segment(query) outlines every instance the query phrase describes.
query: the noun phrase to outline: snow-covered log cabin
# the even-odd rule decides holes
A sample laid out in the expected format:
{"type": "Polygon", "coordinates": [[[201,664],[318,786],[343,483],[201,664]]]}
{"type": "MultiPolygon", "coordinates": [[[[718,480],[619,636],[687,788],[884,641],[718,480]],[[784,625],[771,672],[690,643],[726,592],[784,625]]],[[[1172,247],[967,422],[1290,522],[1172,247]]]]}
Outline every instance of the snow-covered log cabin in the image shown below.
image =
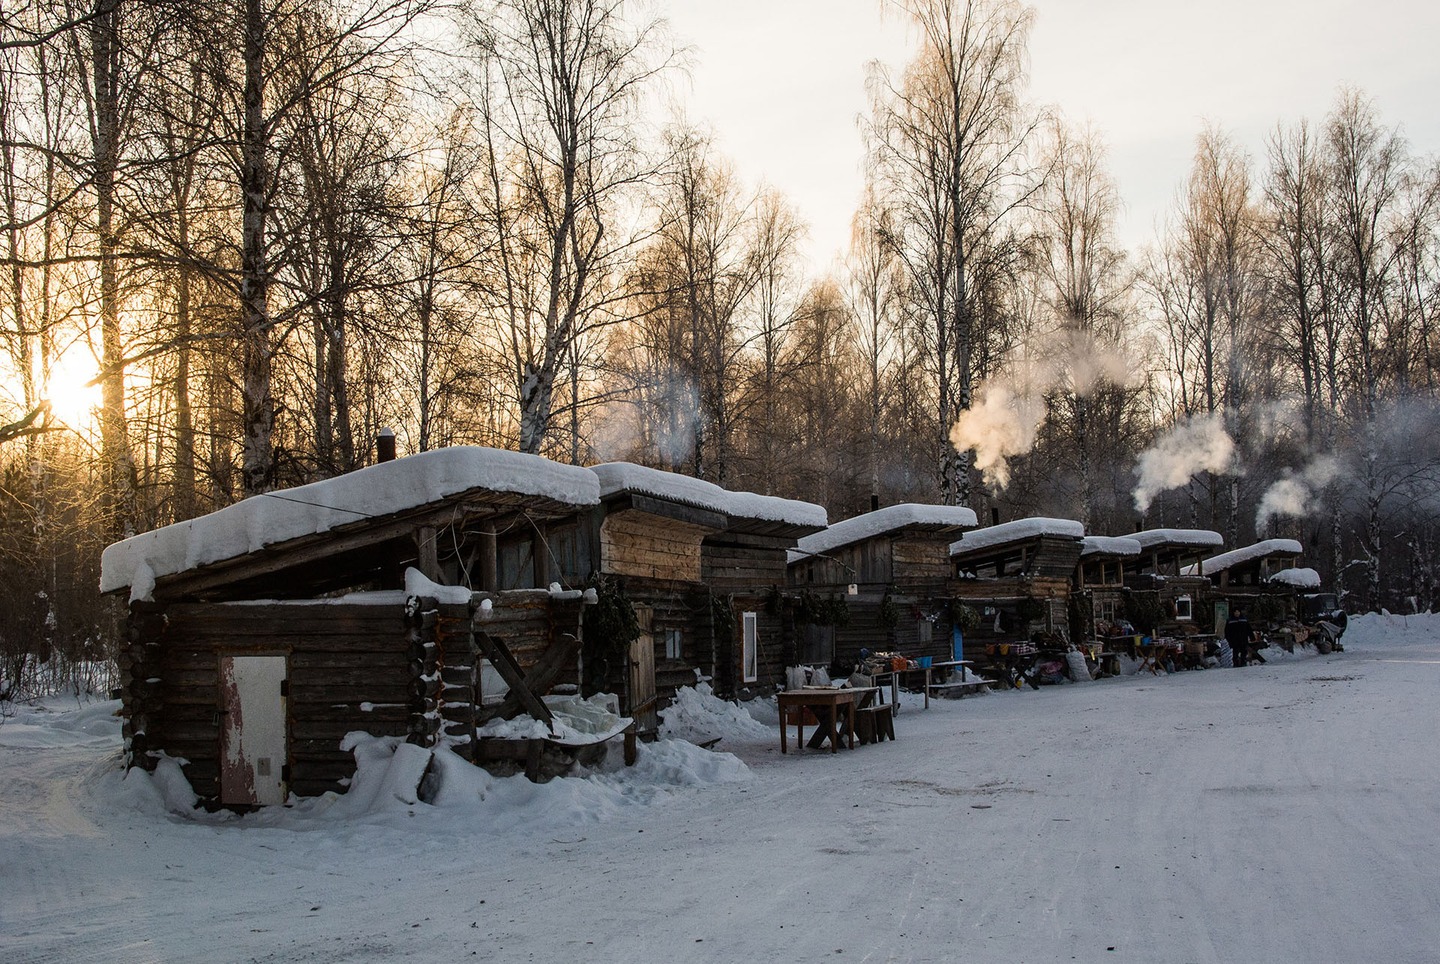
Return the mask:
{"type": "Polygon", "coordinates": [[[161,753],[189,761],[185,771],[198,795],[211,803],[236,807],[283,802],[289,792],[306,796],[343,788],[356,764],[341,742],[350,731],[405,738],[427,746],[444,739],[465,756],[474,745],[476,727],[490,717],[545,710],[534,703],[556,683],[576,683],[584,613],[592,599],[575,588],[514,589],[503,585],[499,547],[531,564],[524,581],[508,570],[506,579],[546,588],[551,578],[545,529],[599,503],[599,483],[591,471],[509,451],[458,447],[388,461],[329,480],[251,498],[197,519],[168,526],[109,546],[102,559],[102,592],[129,595],[131,616],[120,656],[125,746],[129,763],[150,768],[161,753]],[[483,705],[477,664],[484,658],[504,659],[523,683],[493,705],[483,705]]]}
{"type": "Polygon", "coordinates": [[[1124,581],[1124,563],[1140,556],[1142,550],[1139,541],[1127,537],[1084,536],[1079,562],[1074,571],[1074,583],[1072,589],[1071,622],[1072,641],[1076,642],[1119,634],[1119,621],[1126,616],[1124,581]]]}
{"type": "Polygon", "coordinates": [[[1198,564],[1186,567],[1184,574],[1190,577],[1202,572],[1211,583],[1210,594],[1213,600],[1226,602],[1229,611],[1243,609],[1257,629],[1275,625],[1297,617],[1297,605],[1300,592],[1317,590],[1320,585],[1319,575],[1312,569],[1296,567],[1303,549],[1300,542],[1290,539],[1271,539],[1208,557],[1198,564]]]}
{"type": "Polygon", "coordinates": [[[1128,534],[1142,546],[1140,554],[1124,562],[1128,619],[1139,633],[1157,636],[1185,636],[1223,631],[1223,625],[1217,630],[1209,596],[1210,583],[1201,560],[1224,545],[1220,533],[1208,530],[1159,528],[1128,534]]]}
{"type": "Polygon", "coordinates": [[[622,711],[638,720],[642,733],[656,729],[656,711],[669,703],[678,687],[694,685],[699,675],[713,680],[717,694],[742,697],[771,689],[782,680],[784,636],[779,618],[763,605],[769,594],[784,583],[786,550],[800,537],[824,527],[825,509],[814,504],[727,490],[702,480],[628,463],[605,463],[590,469],[599,481],[600,504],[577,515],[578,533],[557,549],[558,566],[577,580],[601,574],[602,608],[611,613],[611,602],[633,611],[640,635],[620,652],[621,643],[592,632],[585,673],[587,690],[608,690],[622,695],[622,711]]]}
{"type": "Polygon", "coordinates": [[[951,653],[951,626],[949,545],[977,522],[970,508],[938,505],[898,504],[853,517],[801,539],[790,553],[786,603],[795,624],[797,663],[834,666],[847,671],[859,662],[861,648],[948,659],[951,653]]]}
{"type": "Polygon", "coordinates": [[[1084,526],[1075,520],[1044,518],[1025,518],[967,532],[948,548],[954,576],[952,594],[981,615],[979,623],[965,637],[980,643],[1028,640],[1036,633],[1068,635],[1068,600],[1075,569],[1081,555],[1084,526]]]}

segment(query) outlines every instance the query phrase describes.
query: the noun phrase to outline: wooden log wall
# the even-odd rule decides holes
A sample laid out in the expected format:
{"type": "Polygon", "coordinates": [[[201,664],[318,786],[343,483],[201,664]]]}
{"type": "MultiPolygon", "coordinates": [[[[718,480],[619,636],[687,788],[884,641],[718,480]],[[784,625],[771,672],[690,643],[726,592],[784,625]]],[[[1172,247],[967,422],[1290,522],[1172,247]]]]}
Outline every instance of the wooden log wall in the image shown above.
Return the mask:
{"type": "Polygon", "coordinates": [[[286,655],[289,675],[290,789],[303,796],[344,789],[341,780],[354,774],[353,756],[338,749],[343,736],[354,729],[389,736],[407,736],[410,695],[404,614],[399,605],[313,604],[247,605],[207,604],[133,605],[123,661],[130,664],[131,684],[122,692],[124,714],[138,765],[144,751],[160,750],[190,761],[184,773],[202,798],[218,797],[220,729],[218,672],[221,655],[286,655]]]}
{"type": "Polygon", "coordinates": [[[684,522],[634,510],[625,510],[608,515],[601,526],[600,535],[602,572],[619,575],[699,581],[701,577],[700,539],[711,530],[684,522]]]}
{"type": "MultiPolygon", "coordinates": [[[[522,671],[528,673],[551,654],[551,641],[559,635],[573,637],[577,644],[582,637],[585,603],[578,598],[555,597],[545,590],[524,590],[502,593],[477,593],[474,597],[474,616],[463,630],[459,623],[469,618],[457,612],[442,614],[442,626],[454,622],[449,632],[459,635],[470,629],[487,634],[504,642],[522,671]]],[[[579,685],[579,645],[560,665],[553,667],[551,674],[560,683],[579,685]]]]}
{"type": "Polygon", "coordinates": [[[761,596],[773,587],[784,586],[787,578],[786,551],[795,541],[757,536],[726,535],[705,540],[702,547],[702,581],[713,591],[724,594],[737,593],[761,596]]]}
{"type": "Polygon", "coordinates": [[[918,589],[943,586],[951,571],[947,545],[929,538],[895,538],[892,549],[893,561],[893,584],[899,589],[912,592],[918,589]]]}
{"type": "MultiPolygon", "coordinates": [[[[708,589],[701,583],[693,581],[631,577],[623,580],[624,591],[632,604],[650,607],[657,695],[661,706],[673,701],[676,691],[682,687],[695,685],[697,671],[704,676],[714,676],[715,650],[708,589]],[[681,655],[679,659],[666,658],[666,634],[668,630],[678,630],[681,635],[681,655]]],[[[617,674],[613,674],[615,686],[624,683],[617,674]]]]}
{"type": "Polygon", "coordinates": [[[123,712],[122,731],[126,767],[137,766],[153,771],[158,759],[156,754],[164,748],[162,725],[166,709],[162,637],[165,630],[165,616],[162,608],[149,603],[135,603],[125,633],[125,640],[117,659],[121,685],[123,712]]]}
{"type": "MultiPolygon", "coordinates": [[[[218,798],[220,733],[219,662],[225,655],[284,655],[288,665],[289,790],[304,797],[342,789],[354,772],[354,756],[339,745],[349,731],[406,738],[430,745],[442,737],[463,754],[472,745],[476,712],[476,661],[469,606],[425,601],[408,613],[399,603],[134,604],[121,654],[123,729],[130,763],[153,769],[157,751],[188,760],[185,774],[201,798],[218,798]]],[[[581,634],[584,604],[579,598],[555,599],[542,590],[476,595],[475,605],[489,597],[493,606],[479,625],[506,641],[527,673],[549,649],[552,633],[581,634]]],[[[579,679],[573,656],[558,675],[579,679]]]]}
{"type": "Polygon", "coordinates": [[[442,742],[467,759],[473,759],[478,695],[477,651],[470,625],[472,606],[453,603],[442,605],[430,597],[412,597],[406,610],[410,699],[408,729],[408,741],[428,748],[442,742]]]}
{"type": "MultiPolygon", "coordinates": [[[[742,613],[748,611],[757,612],[758,656],[758,681],[744,682],[741,674],[737,670],[737,679],[742,680],[735,695],[744,698],[769,694],[784,686],[786,666],[794,664],[796,646],[793,623],[788,623],[785,614],[772,613],[767,596],[752,593],[732,595],[731,599],[736,611],[737,634],[743,633],[742,613]]],[[[736,652],[737,659],[741,656],[740,640],[737,635],[736,652]]]]}
{"type": "Polygon", "coordinates": [[[785,682],[785,666],[793,664],[796,648],[793,623],[787,625],[787,613],[775,611],[771,603],[772,593],[786,584],[786,550],[794,544],[793,539],[747,534],[727,533],[705,540],[702,549],[702,576],[706,588],[725,599],[734,615],[733,639],[716,639],[716,667],[714,671],[717,692],[724,696],[744,699],[772,693],[785,682]],[[743,615],[746,611],[757,613],[757,680],[744,680],[743,651],[743,615]]]}

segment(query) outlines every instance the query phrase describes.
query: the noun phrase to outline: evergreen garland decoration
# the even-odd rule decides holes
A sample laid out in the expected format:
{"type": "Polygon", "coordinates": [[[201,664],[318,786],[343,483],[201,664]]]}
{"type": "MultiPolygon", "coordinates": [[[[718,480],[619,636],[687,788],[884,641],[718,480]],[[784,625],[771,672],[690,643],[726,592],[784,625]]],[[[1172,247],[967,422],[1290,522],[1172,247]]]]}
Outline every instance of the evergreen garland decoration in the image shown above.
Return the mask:
{"type": "Polygon", "coordinates": [[[893,629],[899,624],[900,610],[887,591],[881,602],[879,613],[881,623],[888,629],[893,629]]]}
{"type": "MultiPolygon", "coordinates": [[[[709,599],[714,635],[717,640],[732,640],[736,634],[737,624],[731,599],[711,591],[709,595],[709,599]]],[[[774,593],[778,600],[778,588],[774,593]]]]}
{"type": "Polygon", "coordinates": [[[950,604],[952,624],[959,627],[963,631],[973,631],[981,625],[982,615],[979,610],[954,598],[950,604]]]}
{"type": "Polygon", "coordinates": [[[1039,600],[1028,597],[1020,600],[1017,606],[1017,615],[1022,623],[1031,623],[1043,619],[1046,613],[1046,605],[1039,600]]]}
{"type": "Polygon", "coordinates": [[[1125,595],[1125,609],[1126,617],[1138,633],[1153,634],[1157,628],[1166,618],[1165,608],[1160,601],[1158,592],[1150,591],[1127,591],[1125,595]]]}
{"type": "Polygon", "coordinates": [[[844,598],[835,596],[820,596],[808,590],[802,590],[796,601],[794,616],[796,624],[811,624],[821,626],[834,626],[843,627],[849,625],[850,615],[849,608],[844,598]]]}
{"type": "Polygon", "coordinates": [[[586,689],[590,692],[600,691],[608,686],[608,677],[613,666],[624,666],[630,644],[640,636],[642,631],[635,610],[620,581],[611,575],[596,574],[591,577],[590,585],[597,593],[597,603],[586,615],[582,649],[586,689]]]}

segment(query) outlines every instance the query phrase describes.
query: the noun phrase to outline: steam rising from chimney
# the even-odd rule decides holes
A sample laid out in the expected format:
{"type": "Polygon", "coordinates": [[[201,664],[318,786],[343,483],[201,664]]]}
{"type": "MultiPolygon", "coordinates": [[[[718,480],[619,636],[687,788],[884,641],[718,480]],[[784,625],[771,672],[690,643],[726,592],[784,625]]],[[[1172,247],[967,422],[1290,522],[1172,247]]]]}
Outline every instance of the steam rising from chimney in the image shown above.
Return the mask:
{"type": "Polygon", "coordinates": [[[1299,516],[1307,513],[1324,488],[1339,475],[1340,467],[1339,459],[1331,455],[1323,455],[1316,458],[1298,472],[1290,472],[1270,486],[1261,498],[1256,517],[1256,532],[1262,531],[1271,518],[1278,516],[1299,516]]]}
{"type": "Polygon", "coordinates": [[[1007,487],[1010,476],[1007,459],[1026,452],[1033,447],[1037,432],[1045,414],[1044,399],[1039,393],[1017,392],[1003,382],[993,381],[982,384],[977,394],[977,401],[971,408],[962,412],[951,432],[951,439],[957,450],[962,451],[973,448],[976,452],[975,465],[994,488],[1007,487]]]}
{"type": "Polygon", "coordinates": [[[974,404],[960,414],[949,436],[958,451],[975,450],[975,464],[993,489],[1006,488],[1010,478],[1008,460],[1031,450],[1046,414],[1045,395],[1060,389],[1085,398],[1105,384],[1127,386],[1133,377],[1128,362],[1115,346],[1103,343],[1087,332],[1070,329],[1050,333],[1041,340],[1044,352],[1014,374],[987,380],[977,389],[974,404]]]}
{"type": "Polygon", "coordinates": [[[604,417],[597,420],[597,430],[590,440],[599,461],[629,460],[640,461],[657,456],[664,465],[678,466],[693,454],[696,426],[702,417],[698,388],[688,378],[678,377],[651,388],[648,400],[651,410],[645,414],[631,401],[611,402],[604,407],[604,417]],[[641,421],[648,417],[649,421],[642,429],[641,421]]]}
{"type": "Polygon", "coordinates": [[[1159,438],[1154,445],[1140,456],[1137,468],[1140,478],[1133,494],[1137,508],[1142,512],[1146,512],[1156,496],[1164,491],[1185,485],[1197,472],[1206,471],[1218,473],[1235,471],[1231,463],[1235,453],[1235,443],[1225,428],[1220,414],[1196,416],[1173,427],[1159,438]]]}

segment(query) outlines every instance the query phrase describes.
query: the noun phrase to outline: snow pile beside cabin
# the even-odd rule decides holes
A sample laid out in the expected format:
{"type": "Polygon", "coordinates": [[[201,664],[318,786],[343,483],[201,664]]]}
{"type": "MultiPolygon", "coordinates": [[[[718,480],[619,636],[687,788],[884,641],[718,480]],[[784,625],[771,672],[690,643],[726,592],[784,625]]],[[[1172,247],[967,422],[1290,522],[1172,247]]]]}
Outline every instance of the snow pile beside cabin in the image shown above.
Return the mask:
{"type": "Polygon", "coordinates": [[[111,801],[142,813],[179,816],[190,822],[314,832],[341,824],[390,824],[412,833],[417,815],[429,819],[428,831],[440,834],[447,825],[466,835],[499,835],[520,830],[530,833],[596,824],[662,801],[678,790],[751,780],[753,772],[733,754],[709,751],[678,739],[639,744],[637,765],[626,768],[613,752],[592,770],[578,765],[570,776],[536,784],[520,774],[500,777],[470,763],[446,747],[424,748],[395,737],[379,737],[357,732],[348,735],[342,745],[356,756],[356,771],[346,794],[329,793],[313,798],[292,798],[285,807],[270,807],[239,817],[227,811],[212,814],[196,808],[196,798],[176,760],[164,759],[152,774],[137,768],[107,778],[111,801]]]}
{"type": "Polygon", "coordinates": [[[1096,536],[1085,536],[1082,542],[1082,557],[1095,554],[1131,557],[1139,555],[1143,549],[1137,540],[1126,537],[1096,536]]]}
{"type": "Polygon", "coordinates": [[[769,741],[774,735],[774,730],[753,718],[745,708],[736,703],[722,700],[715,696],[709,683],[701,682],[693,687],[682,687],[677,691],[674,703],[659,711],[663,721],[659,732],[663,738],[684,740],[694,743],[707,743],[714,739],[751,740],[769,741]]]}
{"type": "Polygon", "coordinates": [[[627,492],[642,494],[725,514],[732,517],[807,526],[822,527],[828,522],[825,508],[815,504],[744,492],[733,492],[703,480],[629,463],[615,462],[593,466],[590,470],[599,481],[601,497],[627,492]]]}
{"type": "Polygon", "coordinates": [[[1127,537],[1138,542],[1144,550],[1165,546],[1195,547],[1199,548],[1223,546],[1223,538],[1219,533],[1210,530],[1159,528],[1133,533],[1127,537]]]}
{"type": "Polygon", "coordinates": [[[977,524],[974,510],[964,507],[907,503],[889,506],[835,523],[822,531],[799,539],[796,548],[788,553],[788,562],[793,563],[913,525],[940,526],[971,528],[977,524]]]}
{"type": "Polygon", "coordinates": [[[1292,568],[1278,571],[1269,578],[1268,582],[1286,585],[1299,589],[1319,589],[1321,585],[1321,577],[1317,570],[1310,568],[1292,568]]]}
{"type": "Polygon", "coordinates": [[[197,519],[177,523],[107,546],[102,556],[101,592],[109,592],[129,586],[153,585],[153,579],[245,555],[304,536],[325,532],[363,519],[386,516],[417,508],[476,489],[544,497],[576,506],[599,504],[599,486],[592,472],[532,455],[480,447],[451,447],[374,465],[331,479],[250,498],[197,519]]]}
{"type": "Polygon", "coordinates": [[[960,540],[951,544],[949,552],[953,556],[1040,537],[1055,537],[1081,539],[1085,534],[1083,524],[1073,520],[1038,517],[1011,521],[965,533],[960,540]]]}
{"type": "Polygon", "coordinates": [[[1245,563],[1273,555],[1299,555],[1303,550],[1301,543],[1291,539],[1271,539],[1215,555],[1203,561],[1200,566],[1192,565],[1184,567],[1181,575],[1190,576],[1202,574],[1213,575],[1245,563]]]}

